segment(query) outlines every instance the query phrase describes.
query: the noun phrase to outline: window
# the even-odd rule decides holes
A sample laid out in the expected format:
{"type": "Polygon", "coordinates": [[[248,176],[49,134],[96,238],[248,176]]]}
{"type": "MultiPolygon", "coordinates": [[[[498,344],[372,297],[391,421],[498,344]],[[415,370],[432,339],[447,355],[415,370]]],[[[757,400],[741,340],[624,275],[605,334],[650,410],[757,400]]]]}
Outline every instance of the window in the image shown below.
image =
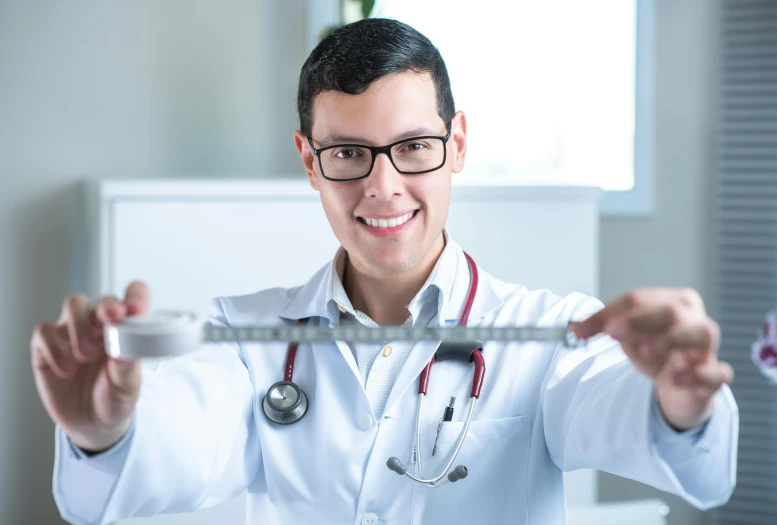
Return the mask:
{"type": "Polygon", "coordinates": [[[652,29],[652,1],[622,0],[562,0],[485,2],[473,0],[376,0],[371,16],[396,18],[420,30],[439,48],[448,67],[456,106],[467,114],[469,130],[467,166],[458,180],[536,185],[598,186],[607,191],[601,205],[604,212],[635,214],[649,213],[652,206],[652,175],[649,161],[652,157],[652,61],[645,43],[652,29]]]}

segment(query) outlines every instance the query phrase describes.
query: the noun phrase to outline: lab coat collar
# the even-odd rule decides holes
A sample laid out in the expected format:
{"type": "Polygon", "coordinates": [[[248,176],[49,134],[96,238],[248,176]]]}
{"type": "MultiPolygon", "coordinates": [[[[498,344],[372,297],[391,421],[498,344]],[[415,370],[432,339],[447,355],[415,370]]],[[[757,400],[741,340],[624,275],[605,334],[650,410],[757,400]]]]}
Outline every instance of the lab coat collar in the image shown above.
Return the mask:
{"type": "MultiPolygon", "coordinates": [[[[457,324],[464,308],[469,291],[472,277],[463,249],[450,237],[448,241],[454,245],[456,256],[452,263],[455,267],[449,287],[443,295],[443,304],[441,310],[440,325],[457,324]]],[[[477,320],[497,309],[503,304],[503,300],[494,287],[495,283],[490,275],[486,273],[478,266],[479,282],[469,317],[470,322],[477,320]]],[[[477,265],[476,254],[473,259],[477,265]]]]}
{"type": "MultiPolygon", "coordinates": [[[[458,320],[465,303],[471,279],[468,265],[463,251],[446,230],[447,238],[446,250],[451,249],[456,255],[442,262],[446,265],[451,264],[456,267],[451,272],[440,270],[447,276],[446,283],[440,282],[442,304],[439,310],[443,314],[437,318],[441,327],[446,322],[454,322],[458,320]]],[[[300,289],[284,310],[279,314],[281,318],[292,320],[314,317],[320,317],[332,322],[327,307],[327,302],[332,275],[334,259],[321,269],[304,285],[300,289]]],[[[470,321],[475,321],[500,307],[503,302],[494,288],[493,278],[480,270],[480,280],[474,303],[470,313],[470,321]]]]}
{"type": "Polygon", "coordinates": [[[320,317],[329,319],[326,307],[326,302],[325,298],[327,293],[328,277],[331,273],[332,263],[331,260],[328,264],[316,272],[308,282],[299,288],[299,290],[286,307],[279,315],[282,318],[289,320],[296,320],[314,317],[320,317]]]}

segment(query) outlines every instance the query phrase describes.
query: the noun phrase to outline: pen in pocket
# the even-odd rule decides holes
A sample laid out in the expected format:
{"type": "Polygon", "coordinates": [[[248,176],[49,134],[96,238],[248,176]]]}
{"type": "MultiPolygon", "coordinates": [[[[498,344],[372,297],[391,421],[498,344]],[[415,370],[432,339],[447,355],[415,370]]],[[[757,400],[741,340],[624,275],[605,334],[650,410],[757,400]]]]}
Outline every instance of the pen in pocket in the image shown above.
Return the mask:
{"type": "Polygon", "coordinates": [[[445,409],[444,414],[440,421],[438,425],[431,455],[434,456],[436,452],[437,441],[439,437],[443,422],[449,422],[452,420],[454,409],[455,397],[451,397],[449,405],[445,409]]]}

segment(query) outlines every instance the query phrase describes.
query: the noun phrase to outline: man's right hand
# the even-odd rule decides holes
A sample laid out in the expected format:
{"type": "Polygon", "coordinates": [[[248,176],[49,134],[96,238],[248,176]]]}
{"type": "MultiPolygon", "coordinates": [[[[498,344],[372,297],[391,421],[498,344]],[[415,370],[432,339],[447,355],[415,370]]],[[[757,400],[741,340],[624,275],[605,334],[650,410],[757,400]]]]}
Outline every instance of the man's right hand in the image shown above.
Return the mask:
{"type": "Polygon", "coordinates": [[[128,287],[123,302],[113,296],[102,297],[94,306],[84,294],[69,295],[65,300],[60,318],[56,323],[42,322],[35,327],[31,341],[31,360],[37,390],[45,408],[52,420],[66,432],[75,445],[88,452],[96,453],[107,449],[119,441],[129,429],[134,408],[140,391],[141,377],[141,361],[121,361],[108,356],[105,351],[103,328],[106,323],[120,323],[126,317],[145,313],[149,310],[150,291],[143,282],[134,282],[128,287]]]}

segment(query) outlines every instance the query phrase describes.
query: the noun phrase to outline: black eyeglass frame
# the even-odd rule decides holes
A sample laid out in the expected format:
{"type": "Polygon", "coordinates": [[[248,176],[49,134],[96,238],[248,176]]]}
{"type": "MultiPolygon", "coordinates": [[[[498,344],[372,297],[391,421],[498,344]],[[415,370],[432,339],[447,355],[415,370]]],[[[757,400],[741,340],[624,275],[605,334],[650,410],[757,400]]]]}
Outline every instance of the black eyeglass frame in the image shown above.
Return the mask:
{"type": "Polygon", "coordinates": [[[349,182],[363,179],[368,177],[371,173],[377,156],[382,153],[386,154],[395,169],[400,173],[406,175],[416,175],[436,171],[446,164],[447,157],[447,143],[450,138],[451,132],[450,127],[445,136],[423,136],[413,137],[397,141],[391,144],[377,147],[360,144],[339,144],[325,147],[318,149],[313,145],[312,137],[307,137],[311,150],[317,157],[319,162],[319,166],[323,177],[327,180],[335,182],[349,182]],[[391,148],[399,144],[423,139],[437,139],[443,141],[443,160],[437,167],[422,171],[402,171],[397,167],[391,154],[391,148]],[[366,174],[362,176],[345,179],[339,179],[331,178],[326,176],[321,157],[321,153],[328,150],[343,147],[356,147],[366,149],[370,151],[372,156],[371,160],[371,164],[366,174]]]}

